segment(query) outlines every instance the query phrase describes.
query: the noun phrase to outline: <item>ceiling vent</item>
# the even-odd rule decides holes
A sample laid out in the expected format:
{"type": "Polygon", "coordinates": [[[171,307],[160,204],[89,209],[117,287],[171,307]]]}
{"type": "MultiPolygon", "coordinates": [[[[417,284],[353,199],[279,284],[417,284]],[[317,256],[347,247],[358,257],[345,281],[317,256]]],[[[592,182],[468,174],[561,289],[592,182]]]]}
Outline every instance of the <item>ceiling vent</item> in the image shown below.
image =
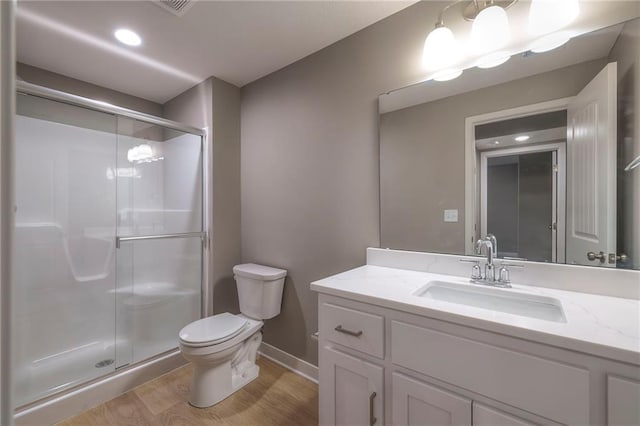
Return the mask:
{"type": "Polygon", "coordinates": [[[182,16],[192,7],[196,0],[154,0],[153,3],[168,11],[177,16],[182,16]]]}

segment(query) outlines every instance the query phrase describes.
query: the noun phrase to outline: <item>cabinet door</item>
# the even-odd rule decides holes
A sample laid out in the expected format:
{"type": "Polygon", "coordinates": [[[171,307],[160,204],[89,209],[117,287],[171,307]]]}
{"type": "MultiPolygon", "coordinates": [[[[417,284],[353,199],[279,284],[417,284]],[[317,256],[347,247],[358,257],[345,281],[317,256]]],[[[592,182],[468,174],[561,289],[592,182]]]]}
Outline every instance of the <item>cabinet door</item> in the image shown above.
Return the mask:
{"type": "Polygon", "coordinates": [[[640,425],[640,383],[634,380],[612,376],[607,376],[607,424],[610,426],[625,426],[640,425]]]}
{"type": "Polygon", "coordinates": [[[473,402],[473,426],[535,426],[535,424],[500,411],[494,408],[488,407],[476,402],[473,402]]]}
{"type": "Polygon", "coordinates": [[[384,376],[383,368],[358,358],[342,353],[331,348],[325,347],[320,352],[320,425],[368,426],[384,424],[383,412],[384,376]]]}
{"type": "Polygon", "coordinates": [[[419,381],[399,373],[393,373],[392,386],[392,410],[394,426],[422,426],[427,425],[450,426],[471,426],[472,401],[462,397],[419,381]]]}

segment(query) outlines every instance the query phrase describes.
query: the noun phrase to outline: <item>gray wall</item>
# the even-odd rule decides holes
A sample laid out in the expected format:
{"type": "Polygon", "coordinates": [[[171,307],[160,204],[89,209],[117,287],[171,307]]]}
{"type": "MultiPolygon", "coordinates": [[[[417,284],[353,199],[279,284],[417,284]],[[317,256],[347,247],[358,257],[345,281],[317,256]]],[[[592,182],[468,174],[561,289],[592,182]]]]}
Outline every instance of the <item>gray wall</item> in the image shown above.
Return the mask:
{"type": "Polygon", "coordinates": [[[208,298],[210,312],[238,312],[237,294],[232,269],[234,265],[240,263],[240,96],[240,89],[213,76],[207,80],[164,104],[164,117],[196,126],[208,128],[212,154],[210,158],[212,177],[210,181],[211,211],[210,221],[211,227],[210,244],[211,256],[208,260],[210,268],[209,287],[214,296],[208,298]]]}
{"type": "Polygon", "coordinates": [[[137,97],[82,81],[25,64],[17,63],[17,72],[18,80],[22,80],[39,85],[84,97],[105,102],[122,107],[158,116],[162,116],[162,105],[137,97]]]}
{"type": "Polygon", "coordinates": [[[624,172],[623,168],[634,158],[640,154],[640,47],[640,19],[636,19],[623,27],[622,33],[611,51],[610,61],[618,61],[618,166],[617,197],[618,253],[624,253],[631,257],[631,261],[619,266],[629,268],[640,268],[640,262],[640,193],[640,169],[636,169],[631,172],[624,172]]]}
{"type": "Polygon", "coordinates": [[[470,92],[383,114],[380,119],[380,135],[381,247],[460,254],[464,254],[465,162],[465,121],[467,117],[575,95],[605,66],[607,60],[601,59],[576,65],[470,92]],[[459,209],[459,223],[443,223],[443,209],[459,209]]]}
{"type": "Polygon", "coordinates": [[[418,70],[425,33],[435,19],[442,4],[437,2],[421,2],[262,79],[242,88],[242,259],[288,269],[281,315],[265,323],[265,341],[293,355],[315,364],[317,360],[317,344],[308,336],[317,330],[317,297],[308,289],[311,281],[365,264],[365,247],[379,245],[379,212],[377,98],[379,94],[415,82],[424,77],[418,70]]]}

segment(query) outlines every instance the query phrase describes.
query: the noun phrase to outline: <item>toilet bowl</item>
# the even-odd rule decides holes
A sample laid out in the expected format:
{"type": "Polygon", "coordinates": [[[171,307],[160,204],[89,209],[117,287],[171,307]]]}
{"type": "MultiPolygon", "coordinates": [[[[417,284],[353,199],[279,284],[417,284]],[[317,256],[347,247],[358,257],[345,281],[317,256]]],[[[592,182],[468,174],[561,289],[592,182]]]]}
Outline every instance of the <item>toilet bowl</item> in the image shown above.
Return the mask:
{"type": "Polygon", "coordinates": [[[262,340],[262,320],[272,318],[280,313],[283,287],[286,274],[285,270],[254,264],[244,264],[233,267],[238,291],[241,314],[223,313],[198,320],[184,327],[179,334],[179,346],[184,357],[194,365],[194,369],[189,401],[191,405],[201,408],[215,405],[259,376],[259,368],[255,362],[258,349],[262,340]]]}

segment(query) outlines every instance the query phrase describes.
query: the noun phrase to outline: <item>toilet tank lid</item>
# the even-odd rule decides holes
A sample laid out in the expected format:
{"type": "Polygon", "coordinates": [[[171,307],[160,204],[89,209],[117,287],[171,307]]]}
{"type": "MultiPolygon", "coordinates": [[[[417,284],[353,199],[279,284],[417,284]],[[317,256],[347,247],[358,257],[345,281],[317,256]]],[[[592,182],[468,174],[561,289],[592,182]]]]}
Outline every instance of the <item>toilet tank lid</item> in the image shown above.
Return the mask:
{"type": "Polygon", "coordinates": [[[271,267],[252,263],[247,263],[234,266],[233,271],[235,275],[261,280],[270,281],[282,278],[286,276],[287,272],[286,270],[271,267]]]}

